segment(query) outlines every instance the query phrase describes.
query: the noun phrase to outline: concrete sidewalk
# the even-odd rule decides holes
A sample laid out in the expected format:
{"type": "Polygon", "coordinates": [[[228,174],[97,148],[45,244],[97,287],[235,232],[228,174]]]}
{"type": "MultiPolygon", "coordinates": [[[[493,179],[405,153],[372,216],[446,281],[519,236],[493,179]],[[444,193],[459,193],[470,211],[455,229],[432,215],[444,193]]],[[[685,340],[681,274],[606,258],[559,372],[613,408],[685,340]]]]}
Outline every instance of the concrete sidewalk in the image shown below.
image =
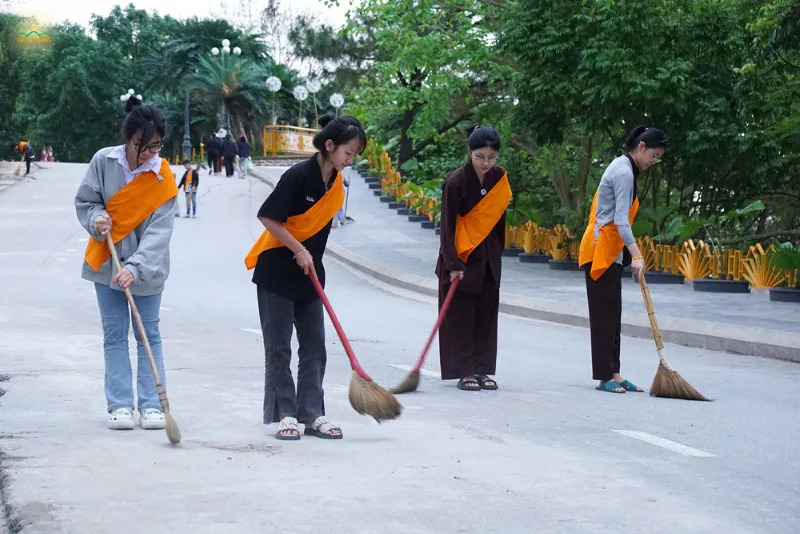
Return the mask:
{"type": "MultiPolygon", "coordinates": [[[[691,286],[651,285],[650,289],[664,341],[694,347],[800,362],[800,308],[795,304],[771,302],[766,292],[754,290],[751,294],[719,294],[694,292],[691,286]]],[[[388,283],[424,294],[435,295],[437,286],[434,270],[440,242],[434,231],[423,229],[419,223],[412,223],[379,200],[368,187],[363,178],[353,171],[347,206],[347,215],[357,221],[332,232],[327,252],[347,265],[388,283]]],[[[516,258],[504,258],[501,294],[501,311],[509,314],[588,328],[588,310],[586,304],[583,271],[566,272],[550,270],[546,264],[523,264],[516,258]]],[[[623,335],[650,338],[652,334],[638,284],[629,278],[624,284],[623,335]]],[[[263,167],[256,170],[256,176],[269,184],[276,183],[284,169],[263,167]]]]}

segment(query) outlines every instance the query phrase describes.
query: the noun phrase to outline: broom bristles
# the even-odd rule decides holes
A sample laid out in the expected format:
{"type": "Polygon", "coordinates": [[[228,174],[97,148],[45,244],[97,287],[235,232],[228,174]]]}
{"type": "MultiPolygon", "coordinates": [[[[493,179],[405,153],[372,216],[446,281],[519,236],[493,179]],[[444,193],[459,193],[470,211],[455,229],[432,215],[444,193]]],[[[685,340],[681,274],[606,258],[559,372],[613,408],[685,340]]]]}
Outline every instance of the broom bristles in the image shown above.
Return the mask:
{"type": "Polygon", "coordinates": [[[662,360],[659,364],[657,371],[650,389],[650,395],[654,397],[666,398],[697,401],[712,401],[700,393],[684,379],[680,375],[677,371],[667,368],[662,360]]]}
{"type": "Polygon", "coordinates": [[[418,387],[420,379],[420,375],[419,371],[411,371],[401,383],[390,391],[394,394],[401,394],[416,391],[418,387]]]}
{"type": "Polygon", "coordinates": [[[166,426],[166,431],[169,441],[173,444],[178,444],[181,439],[181,434],[178,426],[171,414],[167,411],[165,412],[166,426]]]}
{"type": "Polygon", "coordinates": [[[372,381],[367,381],[354,371],[350,382],[349,395],[350,403],[353,409],[360,414],[372,416],[378,423],[384,420],[391,420],[399,417],[402,411],[402,407],[395,397],[389,392],[372,381]]]}

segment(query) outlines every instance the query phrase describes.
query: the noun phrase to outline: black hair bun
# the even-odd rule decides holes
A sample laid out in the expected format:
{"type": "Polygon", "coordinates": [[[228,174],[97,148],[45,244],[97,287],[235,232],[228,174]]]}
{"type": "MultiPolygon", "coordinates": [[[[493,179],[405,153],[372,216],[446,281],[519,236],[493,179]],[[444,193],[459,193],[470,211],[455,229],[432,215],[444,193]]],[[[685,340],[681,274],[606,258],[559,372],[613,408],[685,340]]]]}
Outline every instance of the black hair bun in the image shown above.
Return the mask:
{"type": "Polygon", "coordinates": [[[318,121],[319,127],[324,128],[333,121],[335,120],[335,116],[331,114],[324,114],[323,116],[319,117],[318,121]]]}
{"type": "Polygon", "coordinates": [[[142,105],[142,101],[135,95],[130,95],[126,103],[125,111],[128,113],[138,106],[142,105]]]}
{"type": "Polygon", "coordinates": [[[468,137],[472,135],[473,133],[474,132],[482,126],[479,124],[471,126],[467,130],[467,135],[468,137]]]}

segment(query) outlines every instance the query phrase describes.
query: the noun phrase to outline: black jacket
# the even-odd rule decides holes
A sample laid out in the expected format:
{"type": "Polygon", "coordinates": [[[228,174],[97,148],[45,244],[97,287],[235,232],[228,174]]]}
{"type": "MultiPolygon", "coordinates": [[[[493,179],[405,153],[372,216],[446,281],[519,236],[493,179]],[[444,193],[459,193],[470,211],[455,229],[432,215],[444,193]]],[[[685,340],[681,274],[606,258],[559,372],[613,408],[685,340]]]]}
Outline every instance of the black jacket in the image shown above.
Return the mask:
{"type": "Polygon", "coordinates": [[[234,158],[236,155],[236,146],[232,140],[225,139],[222,144],[222,153],[223,157],[228,158],[234,158]]]}

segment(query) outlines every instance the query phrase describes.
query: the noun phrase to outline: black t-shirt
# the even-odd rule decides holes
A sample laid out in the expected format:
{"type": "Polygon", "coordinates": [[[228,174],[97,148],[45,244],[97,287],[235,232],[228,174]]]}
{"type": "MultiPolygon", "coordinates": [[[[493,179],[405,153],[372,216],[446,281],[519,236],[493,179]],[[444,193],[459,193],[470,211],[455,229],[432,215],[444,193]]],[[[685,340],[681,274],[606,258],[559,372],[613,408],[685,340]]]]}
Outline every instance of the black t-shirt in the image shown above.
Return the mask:
{"type": "MultiPolygon", "coordinates": [[[[258,212],[258,216],[284,223],[290,217],[304,213],[321,199],[335,182],[337,175],[335,169],[327,186],[323,181],[320,168],[315,157],[295,165],[284,173],[273,192],[268,196],[258,212]]],[[[264,251],[259,256],[254,272],[252,281],[263,289],[296,301],[310,301],[319,298],[309,278],[297,264],[292,251],[286,247],[279,247],[264,251]]],[[[325,273],[322,260],[331,228],[331,221],[328,221],[324,228],[316,234],[302,243],[314,259],[315,268],[319,279],[324,288],[325,282],[325,273]]]]}

